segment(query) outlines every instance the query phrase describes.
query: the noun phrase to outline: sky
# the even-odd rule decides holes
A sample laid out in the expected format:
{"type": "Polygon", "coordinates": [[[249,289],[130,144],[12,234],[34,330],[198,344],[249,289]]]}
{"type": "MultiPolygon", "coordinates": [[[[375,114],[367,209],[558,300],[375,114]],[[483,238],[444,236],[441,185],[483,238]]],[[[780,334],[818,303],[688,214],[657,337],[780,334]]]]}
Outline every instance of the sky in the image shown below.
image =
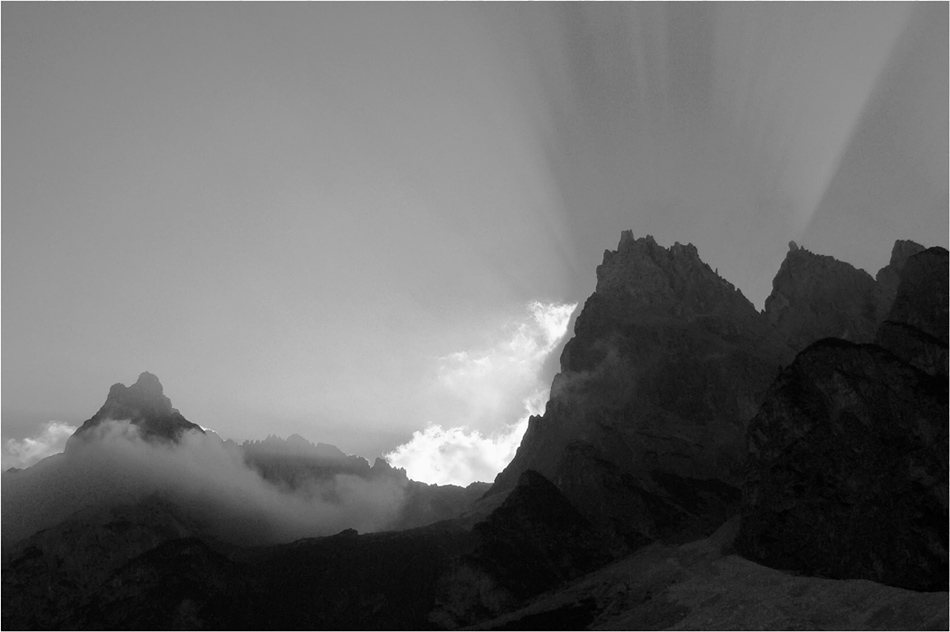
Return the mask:
{"type": "Polygon", "coordinates": [[[102,405],[111,383],[131,384],[142,370],[158,375],[174,405],[189,419],[237,441],[296,433],[372,459],[383,454],[427,483],[489,480],[514,452],[528,414],[540,412],[572,319],[595,286],[595,268],[625,228],[668,245],[691,242],[706,261],[761,309],[790,240],[874,272],[886,264],[895,238],[948,246],[948,9],[946,3],[804,3],[324,4],[3,3],[2,8],[2,465],[27,464],[49,452],[102,405]]]}

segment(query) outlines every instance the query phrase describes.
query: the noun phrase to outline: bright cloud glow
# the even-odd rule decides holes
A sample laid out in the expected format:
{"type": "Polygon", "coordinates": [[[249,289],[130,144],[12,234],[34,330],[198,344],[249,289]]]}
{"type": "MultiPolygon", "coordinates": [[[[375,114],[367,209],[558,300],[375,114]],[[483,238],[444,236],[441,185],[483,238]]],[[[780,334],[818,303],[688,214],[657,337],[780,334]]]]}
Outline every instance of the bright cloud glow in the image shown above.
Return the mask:
{"type": "Polygon", "coordinates": [[[405,468],[410,478],[428,483],[466,485],[474,481],[490,481],[513,459],[527,426],[528,416],[542,413],[549,392],[540,381],[540,372],[545,361],[563,339],[576,304],[545,304],[534,302],[528,306],[526,318],[501,332],[499,341],[486,350],[457,352],[439,359],[438,388],[455,400],[461,417],[450,427],[430,422],[424,430],[415,432],[411,440],[384,457],[394,466],[405,468]]]}
{"type": "Polygon", "coordinates": [[[411,440],[386,456],[391,465],[405,468],[410,478],[429,483],[466,485],[474,481],[491,481],[514,457],[527,426],[527,416],[518,422],[493,435],[483,436],[479,431],[460,427],[444,428],[437,424],[430,424],[425,430],[414,432],[411,440]]]}
{"type": "Polygon", "coordinates": [[[63,452],[67,439],[76,431],[77,427],[58,421],[49,421],[41,433],[33,437],[28,437],[22,440],[10,439],[3,444],[2,453],[2,466],[4,470],[12,467],[21,468],[29,467],[51,455],[63,452]]]}

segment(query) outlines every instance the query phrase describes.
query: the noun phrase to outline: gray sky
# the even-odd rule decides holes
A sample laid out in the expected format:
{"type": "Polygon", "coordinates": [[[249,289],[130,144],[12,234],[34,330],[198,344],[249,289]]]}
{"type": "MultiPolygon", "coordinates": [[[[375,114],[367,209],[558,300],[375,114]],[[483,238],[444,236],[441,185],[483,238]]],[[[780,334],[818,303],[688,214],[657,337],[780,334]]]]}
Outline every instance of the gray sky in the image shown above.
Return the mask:
{"type": "Polygon", "coordinates": [[[693,242],[703,258],[761,308],[790,239],[876,273],[897,237],[948,245],[948,19],[946,3],[456,5],[452,4],[2,4],[2,424],[4,440],[35,434],[52,419],[76,425],[96,412],[113,382],[131,383],[143,369],[158,374],[173,402],[189,419],[237,440],[295,433],[371,457],[393,449],[430,424],[493,433],[523,417],[526,400],[550,382],[557,352],[545,313],[528,306],[581,303],[592,290],[603,249],[615,249],[622,228],[654,235],[661,244],[693,242]]]}

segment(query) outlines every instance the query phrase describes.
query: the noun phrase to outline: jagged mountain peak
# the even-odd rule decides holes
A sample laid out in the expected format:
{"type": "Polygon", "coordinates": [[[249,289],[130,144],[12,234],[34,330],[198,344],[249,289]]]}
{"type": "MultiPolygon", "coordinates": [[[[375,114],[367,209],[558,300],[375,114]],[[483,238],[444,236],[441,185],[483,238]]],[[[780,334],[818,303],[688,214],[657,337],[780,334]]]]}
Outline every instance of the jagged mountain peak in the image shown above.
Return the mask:
{"type": "Polygon", "coordinates": [[[697,248],[693,245],[676,242],[668,248],[659,245],[651,235],[636,239],[631,230],[624,230],[616,251],[605,251],[603,262],[597,269],[597,294],[603,297],[621,301],[628,307],[652,312],[691,311],[697,314],[708,314],[723,310],[746,309],[752,305],[737,288],[722,277],[700,258],[697,248]]]}
{"type": "MultiPolygon", "coordinates": [[[[164,393],[163,386],[157,376],[146,371],[141,373],[135,383],[127,387],[121,383],[112,384],[105,406],[109,407],[110,411],[117,409],[126,409],[135,410],[144,415],[170,415],[178,412],[171,404],[171,400],[164,393]]],[[[123,417],[111,417],[118,420],[123,417]]]]}
{"type": "Polygon", "coordinates": [[[885,312],[877,283],[868,273],[831,256],[815,253],[792,242],[778,272],[774,278],[772,292],[766,300],[763,312],[769,321],[795,350],[800,350],[818,338],[838,337],[855,342],[866,342],[872,339],[879,323],[885,312]]]}
{"type": "Polygon", "coordinates": [[[280,437],[274,434],[269,434],[264,440],[245,441],[241,447],[246,451],[252,451],[258,453],[267,453],[277,455],[292,455],[334,461],[343,461],[360,457],[351,457],[332,444],[314,443],[299,434],[295,433],[285,438],[280,437]]]}
{"type": "Polygon", "coordinates": [[[794,349],[800,350],[815,340],[830,337],[861,343],[873,341],[878,328],[889,312],[901,280],[902,270],[909,259],[923,251],[924,247],[910,240],[897,240],[892,249],[889,264],[881,269],[875,277],[862,270],[828,255],[817,254],[792,242],[778,272],[774,278],[772,292],[766,300],[763,312],[769,321],[794,349]]]}
{"type": "Polygon", "coordinates": [[[82,424],[70,440],[78,436],[88,435],[91,430],[107,420],[126,421],[137,427],[144,438],[151,439],[177,440],[186,430],[194,430],[203,433],[201,427],[187,420],[178,410],[173,407],[170,399],[165,395],[161,382],[157,376],[145,370],[140,374],[136,382],[128,387],[121,383],[113,384],[103,405],[95,415],[82,424]]]}
{"type": "Polygon", "coordinates": [[[925,247],[911,240],[896,240],[892,250],[889,265],[902,265],[907,259],[916,254],[925,250],[925,247]]]}

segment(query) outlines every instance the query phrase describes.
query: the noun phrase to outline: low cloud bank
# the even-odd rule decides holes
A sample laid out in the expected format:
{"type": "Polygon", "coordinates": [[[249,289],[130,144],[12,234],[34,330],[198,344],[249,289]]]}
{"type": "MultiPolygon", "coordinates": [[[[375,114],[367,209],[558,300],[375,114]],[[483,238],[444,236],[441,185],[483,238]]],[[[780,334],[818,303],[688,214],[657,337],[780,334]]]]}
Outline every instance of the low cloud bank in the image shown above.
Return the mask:
{"type": "Polygon", "coordinates": [[[405,468],[410,478],[428,483],[466,485],[475,481],[491,481],[514,457],[527,426],[528,416],[542,413],[549,393],[540,380],[540,374],[545,361],[564,338],[576,304],[545,304],[534,302],[527,306],[527,314],[506,331],[500,332],[498,342],[486,349],[454,353],[439,360],[438,387],[458,401],[461,418],[452,425],[429,423],[424,430],[415,432],[410,441],[384,456],[393,466],[405,468]],[[521,402],[520,418],[510,414],[512,403],[521,402]]]}
{"type": "Polygon", "coordinates": [[[38,435],[20,440],[10,439],[4,442],[0,456],[3,471],[12,467],[23,469],[31,466],[48,457],[63,451],[67,440],[77,430],[76,426],[57,421],[49,421],[38,435]]]}
{"type": "Polygon", "coordinates": [[[146,442],[129,423],[107,421],[88,434],[86,440],[71,443],[69,451],[21,472],[4,474],[2,494],[3,540],[7,544],[66,519],[70,514],[88,507],[133,503],[156,494],[175,503],[207,533],[228,541],[247,544],[283,542],[335,533],[350,527],[364,532],[383,528],[395,518],[403,500],[403,489],[395,479],[370,479],[340,474],[327,481],[310,480],[292,490],[270,484],[244,462],[242,449],[215,436],[186,431],[178,444],[146,442]]]}

